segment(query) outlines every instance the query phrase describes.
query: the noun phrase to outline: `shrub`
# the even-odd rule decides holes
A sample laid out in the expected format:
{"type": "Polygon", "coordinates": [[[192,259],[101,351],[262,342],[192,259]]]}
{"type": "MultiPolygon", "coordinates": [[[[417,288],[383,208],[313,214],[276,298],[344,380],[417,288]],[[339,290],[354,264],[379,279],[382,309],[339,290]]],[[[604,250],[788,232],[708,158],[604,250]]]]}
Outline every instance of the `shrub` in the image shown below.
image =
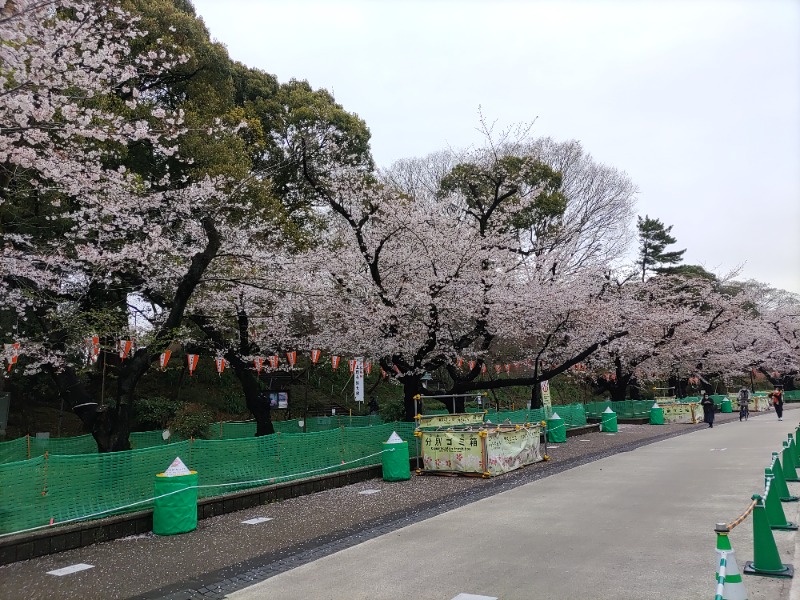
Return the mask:
{"type": "Polygon", "coordinates": [[[158,429],[163,429],[176,415],[181,406],[181,402],[160,396],[154,396],[152,397],[138,399],[135,405],[136,409],[136,420],[139,428],[143,430],[158,429]]]}
{"type": "Polygon", "coordinates": [[[215,421],[215,414],[206,407],[196,403],[189,403],[180,408],[170,424],[171,429],[177,433],[182,438],[200,438],[207,439],[209,436],[209,425],[215,421]]]}
{"type": "Polygon", "coordinates": [[[404,405],[402,400],[390,399],[391,400],[384,399],[379,406],[378,412],[381,419],[385,422],[404,421],[405,413],[404,405]]]}

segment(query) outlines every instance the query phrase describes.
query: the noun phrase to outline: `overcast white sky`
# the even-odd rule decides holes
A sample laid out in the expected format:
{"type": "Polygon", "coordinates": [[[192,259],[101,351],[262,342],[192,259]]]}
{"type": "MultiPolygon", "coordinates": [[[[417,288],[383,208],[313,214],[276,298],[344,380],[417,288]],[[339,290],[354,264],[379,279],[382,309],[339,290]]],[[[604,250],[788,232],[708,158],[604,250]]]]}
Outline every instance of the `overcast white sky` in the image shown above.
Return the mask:
{"type": "Polygon", "coordinates": [[[379,166],[388,166],[397,159],[423,155],[450,146],[457,148],[479,143],[478,109],[500,126],[536,120],[534,134],[564,140],[577,139],[596,160],[627,172],[640,189],[637,211],[671,224],[687,263],[700,264],[720,275],[742,265],[741,278],[753,278],[800,294],[800,0],[627,0],[495,1],[438,0],[414,1],[192,0],[215,38],[226,45],[232,58],[275,75],[283,82],[295,77],[332,91],[339,103],[365,120],[372,133],[372,150],[379,166]]]}

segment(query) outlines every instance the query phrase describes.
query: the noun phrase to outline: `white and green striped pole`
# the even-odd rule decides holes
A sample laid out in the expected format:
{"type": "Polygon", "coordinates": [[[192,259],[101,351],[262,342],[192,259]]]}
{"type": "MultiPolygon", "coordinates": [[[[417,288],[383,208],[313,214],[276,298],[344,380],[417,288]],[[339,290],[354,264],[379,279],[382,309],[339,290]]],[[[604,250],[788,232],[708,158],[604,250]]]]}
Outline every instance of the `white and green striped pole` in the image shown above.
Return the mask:
{"type": "Polygon", "coordinates": [[[716,575],[717,589],[715,600],[749,600],[735,557],[735,553],[730,543],[729,536],[730,527],[724,523],[717,523],[715,529],[717,539],[716,550],[720,560],[719,569],[716,575]]]}
{"type": "Polygon", "coordinates": [[[726,575],[726,570],[727,552],[722,551],[718,568],[717,577],[717,583],[715,596],[715,600],[726,600],[724,597],[724,591],[726,575]]]}

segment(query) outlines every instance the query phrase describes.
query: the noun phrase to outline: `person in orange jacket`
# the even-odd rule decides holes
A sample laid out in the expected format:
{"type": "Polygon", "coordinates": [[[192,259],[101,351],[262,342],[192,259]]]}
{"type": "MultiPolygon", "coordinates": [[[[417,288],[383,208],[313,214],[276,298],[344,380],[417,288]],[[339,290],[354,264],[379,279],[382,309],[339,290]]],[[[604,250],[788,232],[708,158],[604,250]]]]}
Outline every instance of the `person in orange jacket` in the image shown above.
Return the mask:
{"type": "Polygon", "coordinates": [[[776,386],[773,392],[772,391],[769,395],[776,412],[779,421],[782,421],[783,407],[784,403],[783,401],[782,390],[776,386]]]}

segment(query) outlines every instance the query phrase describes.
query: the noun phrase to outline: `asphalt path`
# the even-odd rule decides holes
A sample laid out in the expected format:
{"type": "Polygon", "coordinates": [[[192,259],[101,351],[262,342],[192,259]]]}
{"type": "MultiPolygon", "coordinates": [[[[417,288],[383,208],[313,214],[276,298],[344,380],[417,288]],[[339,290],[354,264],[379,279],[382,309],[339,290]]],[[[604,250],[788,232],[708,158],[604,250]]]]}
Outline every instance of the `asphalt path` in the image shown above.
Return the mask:
{"type": "MultiPolygon", "coordinates": [[[[283,600],[329,599],[334,600],[422,598],[427,600],[482,599],[514,600],[575,598],[592,599],[682,599],[713,598],[716,557],[714,523],[732,521],[764,487],[764,468],[770,465],[770,452],[778,449],[797,423],[792,410],[781,423],[772,412],[753,417],[747,422],[700,430],[586,464],[478,501],[310,562],[227,596],[233,600],[276,598],[283,600]]],[[[789,580],[744,576],[750,600],[774,600],[799,596],[789,580]]],[[[730,537],[740,569],[753,557],[752,518],[734,530],[730,537]]],[[[783,562],[793,562],[797,533],[776,531],[774,535],[783,562]]],[[[783,504],[788,520],[797,520],[798,504],[783,504]]],[[[800,496],[800,484],[789,484],[793,493],[800,496]]]]}

